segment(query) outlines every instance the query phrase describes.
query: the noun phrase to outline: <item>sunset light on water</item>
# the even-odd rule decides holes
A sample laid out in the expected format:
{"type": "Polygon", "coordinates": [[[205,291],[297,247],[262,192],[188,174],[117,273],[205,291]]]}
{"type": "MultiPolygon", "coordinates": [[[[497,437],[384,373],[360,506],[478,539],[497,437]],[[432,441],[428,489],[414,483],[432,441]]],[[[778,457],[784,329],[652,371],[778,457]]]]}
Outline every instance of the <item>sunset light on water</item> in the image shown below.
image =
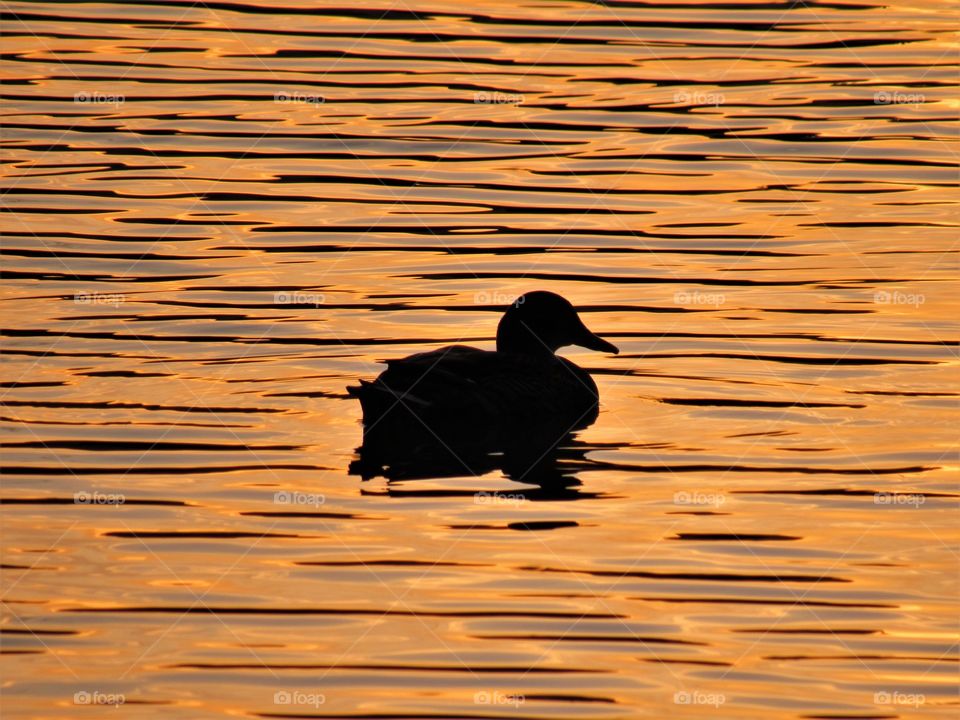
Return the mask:
{"type": "Polygon", "coordinates": [[[395,720],[860,719],[957,718],[958,546],[957,23],[955,8],[940,0],[391,2],[66,1],[3,3],[3,266],[2,713],[3,718],[326,718],[395,720]]]}

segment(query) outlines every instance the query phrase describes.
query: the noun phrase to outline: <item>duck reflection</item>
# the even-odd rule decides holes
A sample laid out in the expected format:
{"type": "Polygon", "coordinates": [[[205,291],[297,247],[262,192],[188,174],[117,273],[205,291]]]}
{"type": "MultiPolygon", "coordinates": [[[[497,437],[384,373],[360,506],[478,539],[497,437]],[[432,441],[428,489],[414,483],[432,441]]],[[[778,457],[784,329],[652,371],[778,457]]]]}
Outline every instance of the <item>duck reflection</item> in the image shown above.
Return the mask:
{"type": "Polygon", "coordinates": [[[400,427],[385,423],[364,430],[363,444],[357,449],[357,456],[350,466],[350,472],[366,480],[381,476],[389,480],[409,480],[448,477],[477,476],[499,471],[512,480],[540,486],[543,497],[565,495],[581,484],[575,473],[589,465],[585,454],[594,447],[577,439],[576,434],[559,428],[541,427],[520,432],[511,426],[491,427],[467,437],[425,425],[400,427]]]}

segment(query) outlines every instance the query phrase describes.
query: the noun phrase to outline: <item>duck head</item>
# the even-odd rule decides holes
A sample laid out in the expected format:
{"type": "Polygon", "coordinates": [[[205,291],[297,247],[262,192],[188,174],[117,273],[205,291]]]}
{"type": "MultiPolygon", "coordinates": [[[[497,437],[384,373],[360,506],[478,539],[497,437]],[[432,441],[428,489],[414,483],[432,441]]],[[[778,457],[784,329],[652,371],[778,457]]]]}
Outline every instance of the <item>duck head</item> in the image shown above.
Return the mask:
{"type": "Polygon", "coordinates": [[[620,349],[591,332],[584,324],[571,303],[559,295],[545,291],[534,291],[521,296],[510,306],[501,319],[497,331],[497,351],[532,355],[553,354],[558,348],[569,345],[578,345],[589,349],[617,354],[620,349]]]}

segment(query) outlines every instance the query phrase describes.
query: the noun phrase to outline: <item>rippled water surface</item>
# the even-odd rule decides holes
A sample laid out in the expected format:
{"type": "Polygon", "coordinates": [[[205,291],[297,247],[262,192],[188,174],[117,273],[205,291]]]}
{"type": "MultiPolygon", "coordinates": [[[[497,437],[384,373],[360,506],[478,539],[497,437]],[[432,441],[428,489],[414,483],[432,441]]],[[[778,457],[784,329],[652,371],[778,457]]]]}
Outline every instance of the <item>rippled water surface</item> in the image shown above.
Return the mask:
{"type": "Polygon", "coordinates": [[[957,716],[956,372],[956,15],[939,0],[575,2],[186,2],[14,2],[5,4],[4,357],[4,716],[424,718],[943,718],[957,716]],[[404,480],[362,479],[350,469],[361,438],[360,407],[344,388],[383,370],[379,361],[458,342],[489,348],[502,307],[529,289],[555,290],[579,306],[588,325],[622,348],[618,357],[569,348],[562,353],[595,374],[603,400],[599,418],[554,458],[566,482],[529,484],[498,471],[404,480]]]}

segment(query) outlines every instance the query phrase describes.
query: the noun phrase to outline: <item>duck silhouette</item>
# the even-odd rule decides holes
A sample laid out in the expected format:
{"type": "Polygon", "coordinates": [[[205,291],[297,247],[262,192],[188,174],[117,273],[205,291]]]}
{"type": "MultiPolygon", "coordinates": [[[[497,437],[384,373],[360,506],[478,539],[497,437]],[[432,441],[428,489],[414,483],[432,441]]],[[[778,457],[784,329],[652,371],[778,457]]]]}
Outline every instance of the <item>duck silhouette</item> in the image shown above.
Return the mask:
{"type": "Polygon", "coordinates": [[[360,450],[367,458],[376,457],[375,466],[384,456],[411,455],[420,446],[446,446],[454,456],[465,457],[456,448],[469,448],[471,457],[483,450],[493,452],[505,445],[515,448],[519,437],[537,437],[537,446],[548,449],[574,431],[592,423],[598,415],[599,396],[596,384],[586,371],[554,352],[569,344],[616,354],[619,348],[588,330],[570,302],[553,292],[537,291],[524,294],[508,307],[498,325],[495,352],[462,345],[454,345],[385,362],[388,367],[377,379],[346,388],[349,394],[359,400],[363,411],[364,445],[360,450]]]}

